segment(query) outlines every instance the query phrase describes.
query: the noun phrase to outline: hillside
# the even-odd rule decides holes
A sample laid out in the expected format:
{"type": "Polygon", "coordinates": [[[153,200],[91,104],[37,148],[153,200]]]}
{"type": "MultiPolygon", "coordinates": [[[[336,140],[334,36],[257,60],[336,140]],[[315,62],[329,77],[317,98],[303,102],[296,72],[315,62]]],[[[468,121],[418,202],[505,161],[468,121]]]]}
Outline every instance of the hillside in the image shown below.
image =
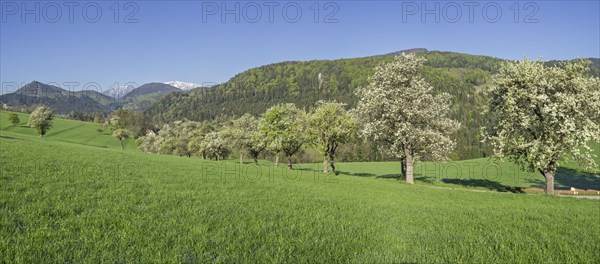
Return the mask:
{"type": "MultiPolygon", "coordinates": [[[[12,243],[0,243],[0,263],[17,259],[27,262],[269,262],[444,263],[448,262],[489,263],[510,261],[528,263],[552,263],[570,260],[576,263],[594,263],[599,257],[600,224],[597,219],[598,200],[551,197],[541,195],[453,190],[428,186],[426,179],[413,186],[397,182],[393,175],[399,170],[397,163],[339,163],[343,173],[336,177],[322,175],[319,171],[320,164],[305,164],[292,172],[264,161],[258,166],[239,167],[234,161],[216,162],[190,158],[142,153],[130,143],[125,151],[119,151],[117,141],[104,132],[97,132],[98,124],[58,119],[45,138],[35,137],[34,130],[23,126],[28,116],[20,114],[21,123],[17,128],[6,125],[6,111],[0,111],[0,210],[0,236],[12,243]]],[[[483,167],[478,167],[473,177],[455,172],[447,177],[464,179],[465,183],[478,182],[510,184],[512,179],[481,178],[483,167]]],[[[428,167],[420,173],[436,171],[428,167]]],[[[469,161],[481,164],[482,160],[469,161]]]]}
{"type": "MultiPolygon", "coordinates": [[[[543,182],[543,177],[538,173],[533,173],[522,170],[510,162],[493,163],[491,159],[471,159],[473,160],[453,161],[447,163],[435,162],[418,162],[415,169],[418,184],[436,185],[458,187],[471,187],[496,191],[505,191],[504,188],[508,186],[531,187],[540,187],[543,182]]],[[[53,126],[44,137],[44,142],[62,142],[104,149],[120,150],[118,141],[112,137],[110,128],[97,123],[55,118],[53,126]]],[[[571,187],[600,190],[600,171],[591,171],[583,169],[574,161],[567,160],[562,162],[557,174],[556,181],[556,189],[567,189],[571,187]]],[[[390,179],[399,177],[398,162],[336,162],[340,175],[351,176],[358,176],[368,178],[390,179]]],[[[37,137],[35,130],[27,126],[29,115],[18,113],[20,124],[14,127],[7,122],[9,112],[0,110],[0,131],[12,136],[37,137]]],[[[315,163],[297,164],[298,169],[306,171],[320,171],[321,164],[315,163]]],[[[134,139],[126,140],[125,151],[135,153],[143,153],[135,144],[134,139]]],[[[600,165],[600,144],[593,143],[590,145],[597,155],[596,162],[600,165]]],[[[260,164],[273,164],[269,161],[264,160],[260,164]]],[[[272,159],[271,155],[263,158],[272,159]]]]}
{"type": "MultiPolygon", "coordinates": [[[[274,104],[292,102],[303,108],[311,108],[318,100],[336,100],[347,104],[353,108],[357,100],[353,92],[359,87],[365,86],[369,77],[377,65],[391,60],[398,52],[385,55],[351,59],[306,61],[300,62],[285,62],[267,65],[247,70],[233,77],[227,82],[208,89],[194,90],[189,93],[176,93],[165,96],[147,110],[146,114],[152,116],[156,124],[166,123],[185,118],[196,121],[222,119],[247,113],[258,115],[274,104]]],[[[413,52],[428,59],[422,72],[423,76],[434,87],[436,92],[447,92],[453,96],[453,107],[449,116],[461,122],[463,126],[457,133],[458,147],[451,156],[452,159],[466,159],[490,156],[490,150],[479,141],[479,130],[486,119],[482,112],[485,99],[481,92],[504,60],[490,57],[449,52],[429,51],[422,49],[404,50],[404,52],[413,52]]],[[[599,69],[594,69],[593,73],[597,73],[599,69]]]]}
{"type": "MultiPolygon", "coordinates": [[[[119,144],[111,135],[111,131],[109,127],[103,126],[103,124],[58,118],[54,118],[52,127],[44,137],[44,141],[53,141],[64,142],[92,147],[107,149],[119,149],[119,144]]],[[[21,135],[25,136],[36,137],[36,131],[27,125],[29,115],[20,113],[17,113],[20,120],[20,124],[16,126],[10,125],[7,121],[9,111],[0,111],[0,131],[16,135],[21,135]]],[[[132,140],[128,140],[126,146],[126,150],[139,151],[132,140]]]]}
{"type": "Polygon", "coordinates": [[[86,96],[90,98],[104,106],[108,107],[110,109],[115,108],[113,107],[117,105],[117,100],[111,97],[93,90],[82,90],[84,91],[79,91],[73,92],[71,93],[80,96],[86,96]]]}
{"type": "MultiPolygon", "coordinates": [[[[295,102],[299,107],[308,108],[320,100],[335,100],[346,103],[349,107],[353,107],[357,100],[353,91],[365,85],[374,68],[381,63],[392,60],[393,56],[373,56],[371,57],[328,61],[324,60],[301,62],[286,62],[262,66],[248,70],[235,76],[227,82],[209,89],[195,90],[187,94],[172,94],[162,98],[145,113],[153,117],[156,123],[164,123],[185,118],[198,121],[238,116],[248,112],[257,116],[273,104],[288,102],[295,102]]],[[[480,108],[484,99],[479,92],[481,86],[486,83],[499,67],[502,60],[489,57],[454,53],[417,50],[420,56],[425,56],[428,60],[423,72],[425,77],[435,88],[437,92],[447,92],[454,96],[451,117],[461,121],[464,126],[458,133],[459,147],[453,155],[454,160],[489,156],[488,150],[478,142],[477,137],[480,125],[484,120],[480,108]]]]}

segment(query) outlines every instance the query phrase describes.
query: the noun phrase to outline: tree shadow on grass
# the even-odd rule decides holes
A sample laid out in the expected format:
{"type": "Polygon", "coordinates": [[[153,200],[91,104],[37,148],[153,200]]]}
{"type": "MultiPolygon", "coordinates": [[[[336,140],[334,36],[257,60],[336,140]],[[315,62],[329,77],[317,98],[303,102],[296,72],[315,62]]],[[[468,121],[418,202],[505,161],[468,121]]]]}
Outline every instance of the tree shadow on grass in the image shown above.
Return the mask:
{"type": "Polygon", "coordinates": [[[383,175],[380,175],[375,178],[379,179],[395,179],[400,180],[405,178],[400,174],[387,174],[383,175]]]}
{"type": "Polygon", "coordinates": [[[343,171],[338,171],[339,174],[343,174],[348,176],[365,177],[372,177],[377,175],[370,173],[355,173],[343,171]]]}
{"type": "MultiPolygon", "coordinates": [[[[561,167],[557,169],[555,177],[555,188],[560,189],[568,189],[572,187],[579,189],[587,189],[600,190],[600,173],[586,172],[576,170],[574,169],[561,167]]],[[[528,181],[532,187],[545,188],[545,181],[540,174],[540,179],[528,179],[528,181]]]]}
{"type": "MultiPolygon", "coordinates": [[[[354,173],[342,171],[339,171],[340,174],[343,174],[348,176],[365,177],[374,177],[377,179],[389,179],[404,180],[405,178],[400,174],[389,174],[379,175],[371,173],[354,173]]],[[[414,174],[415,178],[415,180],[421,181],[429,183],[433,183],[433,181],[431,181],[426,177],[419,174],[414,174]]]]}
{"type": "MultiPolygon", "coordinates": [[[[294,165],[292,170],[306,171],[313,172],[323,172],[322,168],[318,169],[309,167],[303,167],[300,165],[296,165],[295,167],[294,165]]],[[[283,168],[287,169],[287,165],[284,165],[286,166],[281,168],[283,168]]]]}
{"type": "Polygon", "coordinates": [[[55,136],[69,131],[75,130],[83,126],[82,124],[78,125],[77,125],[73,127],[72,127],[57,131],[53,131],[51,134],[49,132],[48,135],[50,135],[55,136]]]}
{"type": "MultiPolygon", "coordinates": [[[[413,176],[415,181],[417,181],[425,183],[432,184],[436,182],[436,178],[434,177],[423,175],[419,173],[414,173],[413,176]]],[[[385,175],[381,175],[376,177],[376,178],[385,179],[390,179],[405,180],[404,176],[400,174],[387,174],[385,175]]]]}
{"type": "Polygon", "coordinates": [[[432,176],[428,176],[417,174],[415,174],[415,180],[418,181],[430,184],[433,184],[438,181],[437,180],[436,178],[432,176]]]}
{"type": "Polygon", "coordinates": [[[355,173],[343,171],[339,171],[338,170],[339,174],[343,174],[348,176],[363,177],[374,177],[377,179],[382,179],[380,178],[387,179],[397,179],[401,176],[398,174],[393,174],[379,175],[371,173],[355,173]]]}
{"type": "Polygon", "coordinates": [[[521,190],[516,188],[511,188],[508,186],[503,185],[498,182],[484,179],[442,179],[442,182],[446,183],[472,187],[482,187],[493,191],[504,192],[521,193],[525,193],[521,190]]]}
{"type": "Polygon", "coordinates": [[[595,172],[597,173],[578,171],[573,169],[560,167],[557,171],[555,178],[556,183],[568,188],[573,187],[579,189],[589,189],[600,190],[600,172],[595,172]]]}
{"type": "Polygon", "coordinates": [[[0,136],[0,138],[12,140],[23,140],[25,139],[11,137],[7,136],[0,136]]]}

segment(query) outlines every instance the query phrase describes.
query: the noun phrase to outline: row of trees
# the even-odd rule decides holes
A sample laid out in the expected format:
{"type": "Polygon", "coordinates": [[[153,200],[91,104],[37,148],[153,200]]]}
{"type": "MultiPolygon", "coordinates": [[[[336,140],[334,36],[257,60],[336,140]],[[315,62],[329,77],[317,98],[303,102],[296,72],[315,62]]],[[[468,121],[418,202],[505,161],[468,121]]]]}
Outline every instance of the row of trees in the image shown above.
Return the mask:
{"type": "Polygon", "coordinates": [[[335,174],[335,154],[338,147],[356,137],[357,127],[355,120],[341,103],[323,101],[318,103],[317,107],[308,113],[291,103],[277,105],[270,108],[259,118],[246,114],[222,127],[218,127],[208,122],[196,122],[187,120],[179,121],[166,125],[157,133],[151,131],[144,137],[138,138],[137,143],[143,151],[152,153],[173,154],[190,157],[199,156],[205,159],[212,159],[219,160],[225,158],[231,153],[231,149],[238,150],[241,164],[245,155],[249,155],[257,164],[259,155],[269,153],[275,155],[275,165],[279,166],[279,155],[284,154],[288,168],[292,168],[292,157],[300,150],[303,145],[313,145],[324,158],[323,165],[324,172],[328,173],[328,166],[335,174]]]}
{"type": "Polygon", "coordinates": [[[291,103],[277,105],[270,108],[258,119],[248,113],[218,131],[201,123],[189,121],[179,121],[169,125],[165,125],[158,135],[151,134],[139,140],[140,146],[144,151],[189,156],[196,155],[206,158],[223,159],[228,153],[227,148],[239,150],[241,163],[245,153],[256,159],[261,152],[268,151],[275,154],[275,164],[279,165],[279,153],[286,157],[287,166],[291,169],[293,156],[305,145],[312,145],[323,158],[323,171],[327,174],[329,167],[335,174],[335,158],[339,145],[356,141],[359,137],[383,145],[393,155],[401,160],[402,172],[408,183],[413,183],[413,166],[416,159],[425,158],[432,160],[445,160],[456,144],[452,137],[459,127],[459,123],[447,117],[450,109],[451,96],[445,92],[434,96],[432,86],[426,82],[419,72],[425,60],[413,55],[404,55],[391,62],[377,67],[374,74],[369,78],[369,85],[357,91],[357,97],[360,99],[355,110],[347,111],[343,103],[320,101],[308,113],[291,103]]]}
{"type": "MultiPolygon", "coordinates": [[[[327,172],[327,162],[335,173],[334,163],[337,147],[360,137],[384,146],[394,156],[401,160],[401,171],[408,183],[413,183],[413,167],[415,161],[425,158],[431,160],[448,160],[448,155],[456,146],[455,132],[461,127],[459,122],[448,117],[452,107],[452,97],[447,93],[434,93],[433,88],[421,75],[424,59],[418,56],[402,54],[393,61],[377,67],[368,80],[368,85],[357,90],[356,108],[348,112],[343,104],[322,101],[308,113],[292,104],[279,104],[270,108],[258,119],[246,114],[221,131],[199,137],[198,149],[190,148],[193,144],[185,145],[190,149],[202,153],[208,150],[210,142],[219,142],[218,146],[235,148],[256,158],[258,153],[267,150],[276,154],[283,153],[287,159],[288,167],[292,168],[292,157],[305,144],[312,144],[324,158],[324,171],[327,172]]],[[[540,61],[527,60],[503,63],[485,93],[489,100],[483,113],[490,121],[481,130],[481,139],[493,146],[493,156],[500,159],[505,157],[529,170],[540,172],[546,180],[546,194],[554,194],[554,176],[561,160],[569,157],[579,161],[586,167],[596,167],[593,150],[586,144],[600,139],[600,79],[588,75],[589,61],[577,60],[549,66],[540,61]]],[[[161,151],[165,148],[160,144],[157,150],[161,151]]],[[[169,142],[166,138],[156,142],[169,142]]],[[[474,83],[480,77],[474,76],[474,83]]],[[[159,137],[167,133],[160,132],[159,137]]]]}
{"type": "MultiPolygon", "coordinates": [[[[349,108],[355,108],[360,100],[356,92],[359,88],[367,86],[375,68],[382,63],[388,63],[394,60],[394,56],[371,56],[373,57],[333,60],[317,60],[301,62],[286,62],[267,65],[247,70],[235,76],[228,81],[208,89],[198,89],[185,93],[172,93],[163,97],[146,112],[156,124],[163,124],[185,119],[197,121],[212,120],[223,120],[239,117],[246,113],[259,116],[272,106],[293,101],[297,107],[306,110],[316,107],[316,102],[323,100],[342,102],[349,108]]],[[[486,102],[480,87],[488,84],[492,75],[496,73],[504,60],[483,56],[477,56],[455,53],[419,50],[412,50],[408,52],[420,52],[414,55],[426,59],[419,72],[426,81],[434,87],[434,93],[446,92],[451,95],[452,105],[447,116],[462,123],[461,127],[453,136],[456,140],[456,146],[449,157],[453,159],[469,159],[491,156],[491,148],[486,144],[482,144],[478,138],[480,128],[487,118],[481,114],[481,108],[486,102]]],[[[371,160],[375,156],[380,157],[384,160],[396,160],[393,156],[380,151],[354,157],[353,161],[362,161],[371,160]]],[[[339,154],[347,158],[344,145],[339,154]]],[[[370,145],[357,142],[363,149],[370,145]]],[[[310,152],[314,150],[304,149],[310,152]]]]}
{"type": "Polygon", "coordinates": [[[172,124],[163,126],[159,133],[150,130],[146,136],[138,138],[137,143],[143,151],[151,153],[172,154],[189,157],[194,156],[199,156],[205,159],[211,159],[220,160],[225,158],[229,155],[230,151],[224,140],[223,133],[216,130],[214,126],[207,122],[199,122],[184,120],[182,121],[177,121],[172,124]]]}

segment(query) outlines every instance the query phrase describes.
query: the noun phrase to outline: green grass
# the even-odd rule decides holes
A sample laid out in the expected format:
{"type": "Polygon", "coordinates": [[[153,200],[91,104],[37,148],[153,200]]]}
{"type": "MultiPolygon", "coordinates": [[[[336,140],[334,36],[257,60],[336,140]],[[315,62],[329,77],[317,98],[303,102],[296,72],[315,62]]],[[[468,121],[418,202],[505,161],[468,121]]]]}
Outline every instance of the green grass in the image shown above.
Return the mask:
{"type": "Polygon", "coordinates": [[[16,259],[27,262],[52,261],[164,261],[215,261],[219,262],[274,261],[431,262],[488,262],[520,261],[537,262],[592,262],[598,258],[598,201],[553,198],[539,195],[509,195],[438,190],[392,183],[382,180],[343,176],[327,180],[312,172],[299,170],[294,175],[282,176],[286,170],[268,172],[271,168],[263,165],[263,177],[252,180],[241,180],[238,173],[226,174],[237,165],[231,162],[220,163],[166,156],[150,155],[47,141],[35,137],[13,136],[2,133],[2,217],[2,242],[0,253],[9,262],[16,259]],[[39,155],[30,155],[33,148],[39,155]]]}
{"type": "Polygon", "coordinates": [[[318,172],[319,164],[303,164],[291,172],[264,162],[258,167],[248,165],[241,167],[232,161],[216,162],[170,156],[146,154],[131,148],[126,151],[118,151],[118,143],[108,135],[86,136],[80,129],[93,129],[94,124],[56,119],[54,131],[71,129],[42,139],[34,135],[32,129],[0,127],[0,262],[36,263],[41,262],[216,262],[224,263],[253,262],[340,262],[369,263],[410,262],[504,263],[511,262],[546,263],[597,263],[600,259],[600,201],[594,200],[487,192],[483,193],[429,188],[422,183],[414,186],[398,183],[393,177],[399,164],[393,163],[343,163],[338,166],[344,173],[336,177],[326,177],[318,172]]]}
{"type": "MultiPolygon", "coordinates": [[[[506,186],[531,187],[543,188],[546,180],[538,173],[533,173],[522,170],[510,162],[501,162],[497,164],[488,159],[473,159],[475,160],[457,161],[447,163],[425,162],[416,164],[415,171],[416,183],[421,184],[499,191],[506,191],[506,186]]],[[[100,124],[61,119],[57,118],[54,122],[54,126],[44,138],[49,141],[60,141],[104,148],[118,149],[119,145],[117,140],[111,137],[110,127],[104,127],[100,124]],[[103,132],[98,132],[99,128],[103,132]]],[[[574,162],[568,160],[558,171],[555,184],[557,189],[567,189],[571,188],[600,190],[600,172],[583,170],[574,162]]],[[[356,163],[337,163],[338,169],[345,175],[351,176],[372,177],[380,179],[398,178],[400,173],[399,162],[378,162],[364,163],[358,162],[356,163]]],[[[29,135],[35,135],[35,130],[26,126],[28,115],[18,113],[22,123],[15,128],[7,122],[8,112],[0,110],[0,131],[29,135]]],[[[126,143],[125,151],[141,152],[135,145],[134,140],[130,139],[126,143]]],[[[315,164],[306,164],[301,166],[312,168],[320,170],[319,166],[315,164]]],[[[592,147],[600,154],[600,145],[594,143],[592,147]]],[[[596,161],[600,165],[600,155],[596,161]]]]}
{"type": "MultiPolygon", "coordinates": [[[[417,163],[415,167],[415,177],[417,184],[433,185],[451,187],[461,187],[506,192],[508,186],[544,188],[545,180],[541,174],[524,170],[510,162],[501,162],[497,163],[490,159],[477,159],[444,163],[434,162],[425,162],[417,163]]],[[[555,181],[555,189],[567,189],[571,188],[600,190],[600,173],[581,169],[575,162],[565,162],[565,166],[560,167],[557,173],[555,181]]],[[[397,181],[400,176],[400,162],[355,162],[353,163],[338,163],[337,167],[343,175],[382,179],[393,179],[397,181]]]]}
{"type": "MultiPolygon", "coordinates": [[[[109,127],[105,127],[101,124],[56,118],[53,121],[53,126],[43,138],[49,141],[57,141],[73,143],[102,148],[120,148],[119,143],[116,139],[111,137],[111,131],[109,127]]],[[[21,122],[18,126],[13,126],[7,121],[9,112],[5,111],[0,111],[0,131],[33,136],[37,135],[35,129],[28,127],[27,122],[29,117],[27,114],[17,113],[21,122]]],[[[133,140],[126,141],[125,150],[130,151],[139,151],[133,140]]]]}

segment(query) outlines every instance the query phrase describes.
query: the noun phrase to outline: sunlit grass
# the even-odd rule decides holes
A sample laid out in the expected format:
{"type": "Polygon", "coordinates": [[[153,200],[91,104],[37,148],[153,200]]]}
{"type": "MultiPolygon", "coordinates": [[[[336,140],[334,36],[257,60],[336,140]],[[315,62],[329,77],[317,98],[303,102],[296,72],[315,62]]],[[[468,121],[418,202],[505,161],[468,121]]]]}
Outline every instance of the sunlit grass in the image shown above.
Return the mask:
{"type": "MultiPolygon", "coordinates": [[[[0,182],[0,258],[4,262],[228,262],[461,262],[465,263],[504,262],[553,262],[594,263],[599,259],[600,243],[599,201],[549,197],[541,195],[506,195],[495,193],[477,193],[411,186],[383,178],[342,175],[335,177],[321,175],[315,163],[291,172],[265,162],[260,166],[240,166],[231,161],[217,162],[171,156],[145,154],[140,152],[80,145],[9,132],[0,132],[0,163],[2,170],[0,182]]],[[[375,163],[352,168],[352,164],[341,164],[340,169],[348,173],[389,173],[375,163]]]]}

